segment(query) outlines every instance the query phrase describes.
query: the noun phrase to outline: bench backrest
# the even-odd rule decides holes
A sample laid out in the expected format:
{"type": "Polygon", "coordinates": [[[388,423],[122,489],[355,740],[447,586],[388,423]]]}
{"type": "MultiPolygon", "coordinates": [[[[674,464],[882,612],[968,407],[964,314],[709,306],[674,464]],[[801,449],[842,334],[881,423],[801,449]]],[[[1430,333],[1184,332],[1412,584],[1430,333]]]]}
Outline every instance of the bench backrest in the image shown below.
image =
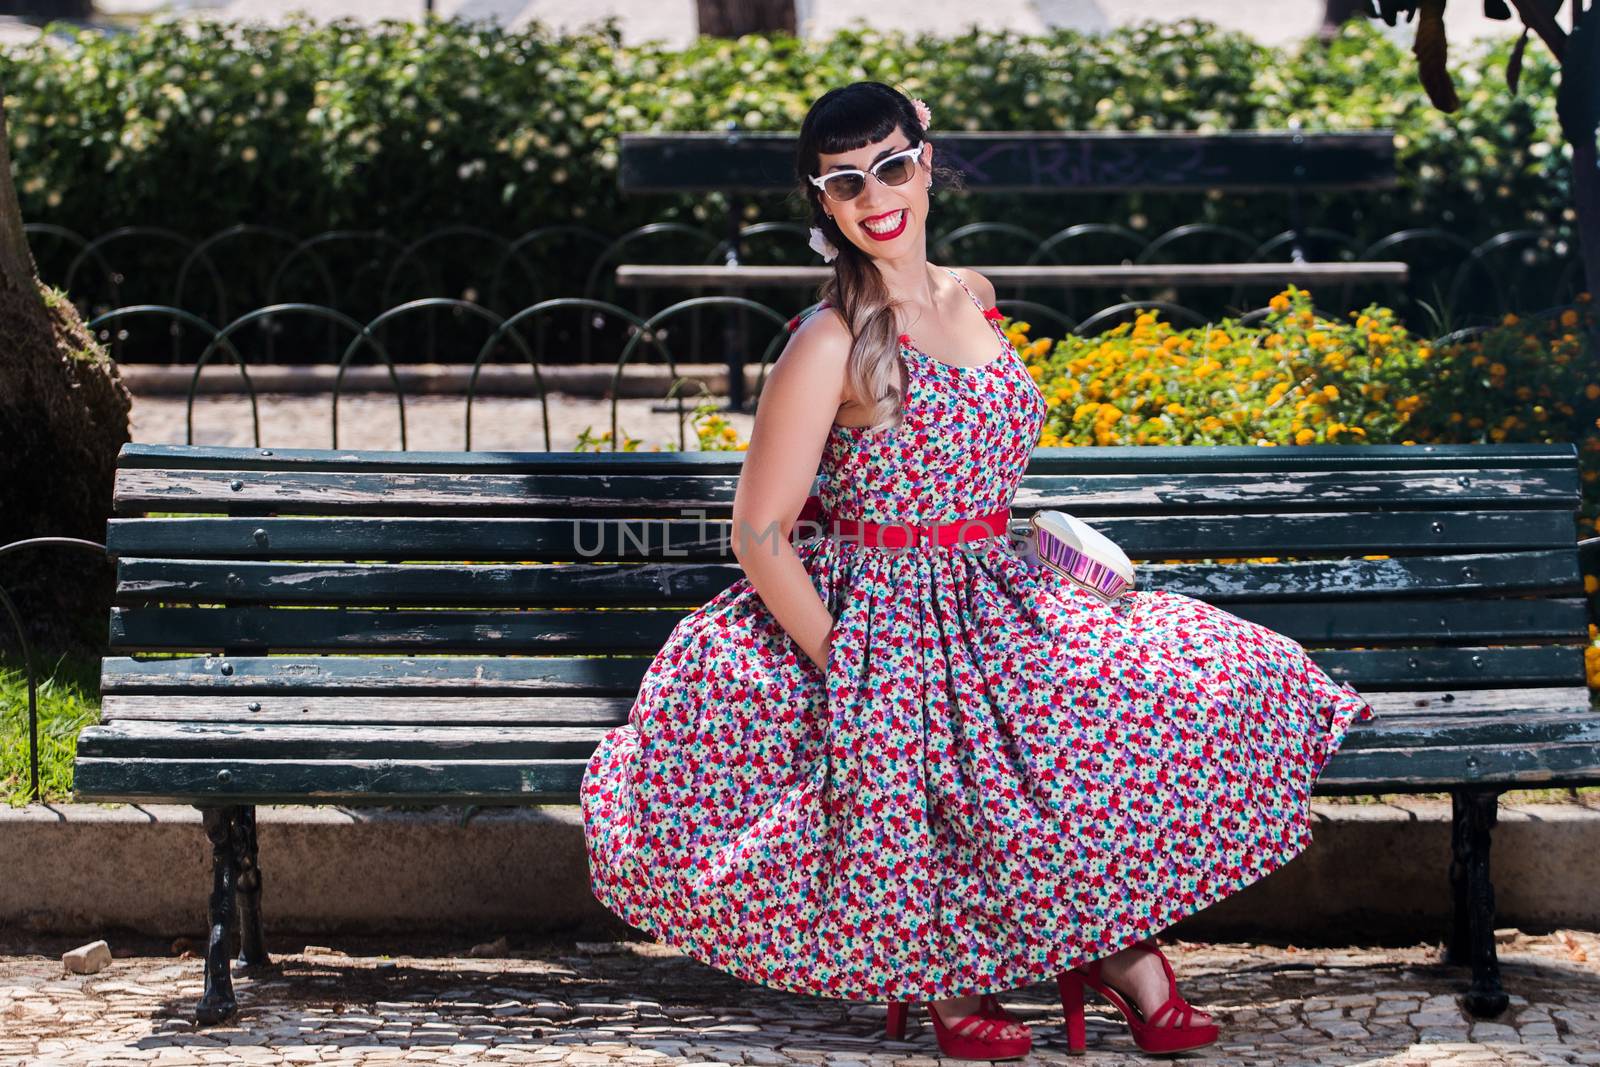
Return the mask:
{"type": "MultiPolygon", "coordinates": [[[[935,132],[936,162],[959,169],[968,191],[1023,193],[1118,193],[1145,190],[1198,192],[1214,188],[1241,191],[1393,188],[1397,184],[1393,130],[1354,131],[1249,131],[1140,133],[1120,131],[935,132]]],[[[620,135],[618,186],[624,193],[769,193],[792,189],[796,133],[731,131],[620,135]]]]}
{"type": "MultiPolygon", "coordinates": [[[[534,792],[573,793],[596,731],[624,722],[648,661],[677,620],[743,575],[727,548],[727,519],[744,454],[715,452],[604,454],[348,451],[128,445],[122,450],[107,541],[118,568],[103,679],[106,719],[187,717],[290,728],[319,722],[424,726],[505,721],[583,728],[541,742],[534,792]]],[[[1572,445],[1447,446],[1039,448],[1013,505],[1018,530],[1033,510],[1060,507],[1092,522],[1126,549],[1141,564],[1141,586],[1201,597],[1297,639],[1330,673],[1369,694],[1463,692],[1453,710],[1466,713],[1474,690],[1502,713],[1507,690],[1529,709],[1570,698],[1583,685],[1587,614],[1575,540],[1580,477],[1572,445]],[[1280,561],[1243,564],[1219,560],[1260,555],[1280,561]]]]}

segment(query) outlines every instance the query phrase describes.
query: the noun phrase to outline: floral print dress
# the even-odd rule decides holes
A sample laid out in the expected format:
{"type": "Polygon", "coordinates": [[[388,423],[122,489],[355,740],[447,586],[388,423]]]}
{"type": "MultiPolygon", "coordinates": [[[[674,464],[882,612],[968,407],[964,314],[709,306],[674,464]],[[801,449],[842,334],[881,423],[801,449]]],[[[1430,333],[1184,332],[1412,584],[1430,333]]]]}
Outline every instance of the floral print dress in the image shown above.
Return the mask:
{"type": "MultiPolygon", "coordinates": [[[[824,671],[816,668],[743,577],[677,624],[647,670],[627,723],[604,734],[586,767],[580,794],[593,893],[626,922],[716,968],[769,987],[847,1000],[938,999],[1019,988],[1124,947],[1262,878],[1310,844],[1309,799],[1319,773],[1355,721],[1375,714],[1352,686],[1331,681],[1295,640],[1187,595],[1141,589],[1115,606],[1027,562],[1004,534],[947,547],[881,548],[822,533],[798,542],[797,551],[836,624],[824,671]]],[[[942,362],[900,336],[907,381],[904,423],[887,433],[834,425],[825,444],[819,497],[827,514],[881,522],[931,523],[1009,506],[1045,421],[1045,400],[990,308],[998,351],[978,366],[942,362]]]]}

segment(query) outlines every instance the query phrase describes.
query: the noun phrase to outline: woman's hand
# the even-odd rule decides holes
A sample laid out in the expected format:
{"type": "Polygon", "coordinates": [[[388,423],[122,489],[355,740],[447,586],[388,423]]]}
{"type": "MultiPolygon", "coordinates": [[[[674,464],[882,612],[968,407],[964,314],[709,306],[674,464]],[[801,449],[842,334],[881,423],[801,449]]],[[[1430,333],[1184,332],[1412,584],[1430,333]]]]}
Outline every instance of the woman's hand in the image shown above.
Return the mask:
{"type": "Polygon", "coordinates": [[[827,660],[834,636],[834,625],[830,624],[818,652],[808,652],[808,654],[819,670],[826,674],[827,660]]]}

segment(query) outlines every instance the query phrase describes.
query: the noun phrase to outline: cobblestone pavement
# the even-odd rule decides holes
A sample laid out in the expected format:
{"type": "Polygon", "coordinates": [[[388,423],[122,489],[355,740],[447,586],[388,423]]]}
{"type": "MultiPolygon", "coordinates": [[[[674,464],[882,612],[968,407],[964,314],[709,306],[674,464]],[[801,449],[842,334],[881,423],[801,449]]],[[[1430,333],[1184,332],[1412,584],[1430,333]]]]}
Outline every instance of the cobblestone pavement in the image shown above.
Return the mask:
{"type": "MultiPolygon", "coordinates": [[[[189,1019],[202,987],[202,961],[147,944],[114,946],[121,956],[97,976],[64,976],[58,957],[71,943],[0,944],[0,1064],[190,1064],[433,1063],[844,1065],[848,1067],[927,1067],[940,1057],[924,1011],[916,1010],[905,1042],[883,1037],[884,1006],[795,995],[744,983],[667,947],[646,942],[513,942],[504,958],[468,958],[465,944],[411,946],[417,955],[384,956],[382,945],[353,942],[280,954],[262,974],[235,977],[240,1012],[226,1025],[197,1030],[189,1019]]],[[[1472,1020],[1457,1004],[1468,972],[1438,963],[1438,945],[1338,948],[1174,942],[1166,946],[1187,997],[1222,1023],[1223,1041],[1179,1060],[1237,1065],[1600,1064],[1600,934],[1563,930],[1534,936],[1506,929],[1499,935],[1502,969],[1512,1006],[1497,1020],[1472,1020]]],[[[1002,1001],[1035,1028],[1034,1061],[1097,1065],[1141,1061],[1124,1025],[1098,996],[1089,997],[1088,1056],[1069,1057],[1052,982],[1003,994],[1002,1001]]]]}

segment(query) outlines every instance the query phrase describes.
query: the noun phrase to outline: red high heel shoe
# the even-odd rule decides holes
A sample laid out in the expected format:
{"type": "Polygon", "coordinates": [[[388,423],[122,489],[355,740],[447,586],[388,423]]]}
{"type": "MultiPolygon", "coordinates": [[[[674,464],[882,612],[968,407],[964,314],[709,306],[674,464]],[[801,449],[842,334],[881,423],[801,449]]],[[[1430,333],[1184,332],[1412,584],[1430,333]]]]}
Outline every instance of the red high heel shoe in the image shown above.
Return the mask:
{"type": "MultiPolygon", "coordinates": [[[[1032,1046],[1031,1033],[1015,1038],[1005,1038],[998,1036],[1010,1022],[1020,1022],[1004,1010],[993,995],[984,994],[977,1011],[947,1026],[937,1011],[929,1007],[938,1045],[942,1054],[952,1058],[987,1060],[1015,1059],[1028,1055],[1032,1046]]],[[[904,1040],[910,1002],[892,1002],[888,1005],[887,1034],[893,1040],[904,1040]]]]}
{"type": "Polygon", "coordinates": [[[1146,1019],[1135,1004],[1104,980],[1101,974],[1103,959],[1091,961],[1086,971],[1078,966],[1058,975],[1057,980],[1065,1015],[1069,1053],[1080,1054],[1085,1050],[1086,1037],[1083,1010],[1083,990],[1085,985],[1092,987],[1115,1006],[1127,1022],[1137,1048],[1148,1053],[1173,1053],[1201,1047],[1218,1041],[1221,1032],[1215,1023],[1193,1023],[1194,1010],[1178,992],[1174,971],[1152,939],[1146,938],[1133,946],[1152,953],[1160,959],[1168,980],[1168,999],[1146,1019]]]}

